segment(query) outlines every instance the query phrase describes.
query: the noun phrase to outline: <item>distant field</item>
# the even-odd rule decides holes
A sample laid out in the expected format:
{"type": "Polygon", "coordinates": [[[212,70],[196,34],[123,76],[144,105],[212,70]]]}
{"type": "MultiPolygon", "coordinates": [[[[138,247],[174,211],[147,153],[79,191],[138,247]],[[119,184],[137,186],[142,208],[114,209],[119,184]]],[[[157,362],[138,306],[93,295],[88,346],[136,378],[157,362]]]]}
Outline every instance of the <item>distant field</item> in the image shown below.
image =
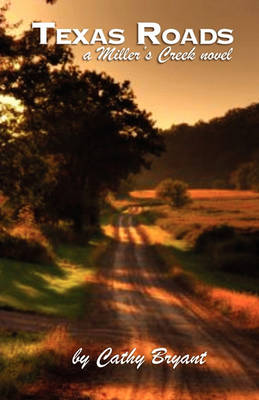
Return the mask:
{"type": "Polygon", "coordinates": [[[145,200],[155,198],[155,190],[135,191],[131,193],[132,198],[138,199],[142,199],[146,212],[152,213],[156,225],[170,233],[176,238],[183,238],[191,245],[195,242],[196,238],[206,229],[213,226],[224,225],[229,225],[239,229],[252,230],[259,231],[259,194],[251,191],[221,190],[210,190],[196,189],[190,191],[193,202],[189,205],[181,209],[177,209],[165,204],[157,205],[145,204],[145,200]]]}
{"type": "MultiPolygon", "coordinates": [[[[224,190],[210,190],[197,189],[189,191],[194,202],[189,205],[181,209],[173,208],[165,204],[150,208],[156,215],[156,224],[178,237],[184,236],[192,243],[203,230],[211,226],[227,224],[237,228],[252,229],[259,230],[259,193],[248,191],[224,190]]],[[[131,191],[131,196],[136,199],[150,199],[155,198],[155,190],[131,191]]]]}
{"type": "MultiPolygon", "coordinates": [[[[232,190],[226,190],[206,189],[193,189],[188,191],[193,199],[198,199],[233,198],[242,199],[249,198],[255,198],[259,199],[259,193],[254,192],[250,191],[232,190]]],[[[139,190],[137,191],[132,191],[130,195],[134,198],[150,199],[156,197],[155,190],[139,190]]]]}

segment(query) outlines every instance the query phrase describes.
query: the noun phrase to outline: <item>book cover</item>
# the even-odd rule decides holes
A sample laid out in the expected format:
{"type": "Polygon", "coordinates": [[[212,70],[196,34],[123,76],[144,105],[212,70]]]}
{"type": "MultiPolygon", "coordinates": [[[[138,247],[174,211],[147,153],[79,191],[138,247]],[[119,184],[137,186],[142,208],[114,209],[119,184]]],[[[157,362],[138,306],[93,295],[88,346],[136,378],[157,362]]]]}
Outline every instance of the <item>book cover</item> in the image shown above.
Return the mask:
{"type": "Polygon", "coordinates": [[[14,0],[0,2],[0,360],[0,400],[121,400],[255,400],[259,398],[258,342],[259,324],[259,173],[258,30],[259,4],[257,0],[236,1],[190,0],[137,1],[133,0],[14,0]]]}

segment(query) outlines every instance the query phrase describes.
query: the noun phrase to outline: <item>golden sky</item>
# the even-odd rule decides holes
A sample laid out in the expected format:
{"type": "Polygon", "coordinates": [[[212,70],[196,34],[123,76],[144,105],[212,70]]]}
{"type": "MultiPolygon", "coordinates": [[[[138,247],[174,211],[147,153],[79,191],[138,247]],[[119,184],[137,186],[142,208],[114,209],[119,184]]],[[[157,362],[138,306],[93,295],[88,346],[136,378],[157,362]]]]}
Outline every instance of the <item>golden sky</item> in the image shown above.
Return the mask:
{"type": "MultiPolygon", "coordinates": [[[[125,29],[126,42],[123,47],[131,47],[133,51],[143,50],[143,45],[136,45],[136,22],[158,22],[163,29],[174,28],[180,31],[190,27],[196,31],[201,28],[229,28],[234,30],[234,41],[233,45],[210,47],[210,51],[214,49],[224,51],[230,47],[234,48],[233,59],[228,62],[204,62],[197,59],[192,62],[173,61],[161,65],[154,59],[149,62],[142,61],[122,62],[93,61],[88,62],[82,61],[82,55],[89,50],[94,50],[94,46],[73,46],[77,62],[83,69],[87,68],[106,72],[119,80],[130,79],[140,107],[152,112],[153,116],[159,127],[166,128],[176,123],[184,122],[193,123],[201,119],[205,120],[224,114],[229,108],[246,106],[253,102],[258,102],[259,60],[258,44],[259,40],[259,0],[95,0],[59,0],[52,6],[44,4],[44,0],[12,0],[12,5],[8,15],[12,21],[23,20],[23,28],[29,29],[32,21],[56,22],[58,28],[89,28],[89,32],[96,28],[101,28],[105,31],[115,28],[125,29]]],[[[160,46],[146,46],[156,54],[168,45],[162,43],[160,46]]],[[[208,50],[208,46],[196,46],[197,54],[208,50]]],[[[183,51],[182,46],[175,45],[175,50],[183,51]]],[[[187,44],[184,48],[189,49],[194,46],[187,44]]]]}

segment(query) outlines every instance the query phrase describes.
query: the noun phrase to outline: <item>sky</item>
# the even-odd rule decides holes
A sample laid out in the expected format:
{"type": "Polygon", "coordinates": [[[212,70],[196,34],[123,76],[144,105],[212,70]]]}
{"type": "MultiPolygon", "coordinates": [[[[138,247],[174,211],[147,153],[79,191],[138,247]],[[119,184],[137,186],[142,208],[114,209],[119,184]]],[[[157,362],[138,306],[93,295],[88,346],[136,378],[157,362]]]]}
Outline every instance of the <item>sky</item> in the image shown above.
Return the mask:
{"type": "MultiPolygon", "coordinates": [[[[88,28],[91,34],[95,28],[102,28],[106,32],[114,28],[125,29],[126,42],[120,47],[129,47],[134,51],[144,52],[143,45],[137,45],[137,22],[155,22],[160,24],[162,30],[173,28],[181,32],[188,27],[197,32],[202,28],[211,28],[217,30],[223,28],[233,29],[234,41],[232,45],[196,46],[197,56],[204,51],[225,51],[233,47],[232,61],[202,61],[197,58],[193,62],[172,61],[162,64],[157,63],[155,55],[168,45],[162,42],[158,45],[147,44],[147,50],[152,50],[154,58],[150,61],[112,62],[96,61],[96,56],[89,62],[83,61],[82,55],[89,50],[94,51],[94,46],[73,45],[76,62],[81,68],[106,72],[119,81],[130,80],[139,106],[150,112],[160,128],[168,128],[173,124],[185,122],[192,124],[200,120],[204,120],[223,115],[229,108],[244,107],[254,102],[258,102],[259,60],[258,42],[259,38],[259,0],[122,0],[59,0],[53,5],[47,5],[44,0],[13,0],[8,15],[9,20],[15,22],[22,20],[22,29],[30,29],[32,21],[56,22],[57,28],[88,28]]],[[[193,48],[191,43],[184,46],[174,45],[171,51],[187,51],[193,48]]]]}

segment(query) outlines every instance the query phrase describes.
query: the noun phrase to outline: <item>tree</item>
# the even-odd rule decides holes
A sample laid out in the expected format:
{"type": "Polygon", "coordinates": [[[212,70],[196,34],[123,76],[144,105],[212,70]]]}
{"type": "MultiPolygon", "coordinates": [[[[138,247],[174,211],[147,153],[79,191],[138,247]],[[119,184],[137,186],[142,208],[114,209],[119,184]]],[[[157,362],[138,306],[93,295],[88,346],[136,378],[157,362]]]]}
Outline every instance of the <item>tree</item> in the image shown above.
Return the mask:
{"type": "Polygon", "coordinates": [[[9,202],[12,206],[14,213],[18,213],[19,209],[28,204],[32,204],[35,209],[41,207],[44,199],[43,193],[50,187],[54,178],[53,173],[53,168],[41,153],[39,148],[33,140],[30,133],[26,133],[22,130],[23,118],[20,112],[2,104],[0,111],[0,118],[2,121],[0,124],[0,148],[1,152],[0,165],[0,186],[1,190],[7,197],[9,202]]]}
{"type": "Polygon", "coordinates": [[[153,159],[153,167],[151,171],[144,171],[141,177],[142,183],[149,181],[151,185],[157,184],[168,176],[173,172],[175,178],[184,181],[189,182],[192,187],[211,187],[211,182],[219,179],[227,182],[231,173],[244,163],[259,160],[259,103],[252,104],[247,107],[230,110],[223,116],[214,118],[207,122],[198,122],[194,125],[181,124],[172,126],[169,130],[163,132],[166,147],[166,151],[159,160],[153,159]]]}
{"type": "Polygon", "coordinates": [[[0,94],[8,95],[20,101],[23,111],[19,112],[15,109],[1,107],[0,146],[2,150],[0,164],[1,169],[0,178],[0,188],[13,204],[15,210],[30,202],[35,210],[42,208],[46,190],[51,191],[51,184],[55,183],[56,161],[43,151],[44,134],[40,129],[40,122],[35,119],[35,109],[41,106],[44,96],[40,99],[39,94],[42,93],[42,89],[50,71],[54,67],[63,67],[72,60],[72,54],[70,50],[61,46],[39,46],[36,35],[32,32],[25,32],[20,39],[5,34],[8,24],[4,16],[7,6],[0,10],[0,39],[1,49],[0,58],[1,62],[0,79],[0,94]]]}
{"type": "Polygon", "coordinates": [[[173,180],[170,178],[167,179],[162,181],[158,186],[156,190],[156,196],[167,202],[175,207],[180,208],[184,206],[189,203],[190,203],[191,200],[189,195],[187,191],[188,185],[184,182],[176,180],[173,180]]]}
{"type": "Polygon", "coordinates": [[[121,181],[119,186],[116,192],[119,196],[124,197],[129,196],[129,193],[134,189],[135,185],[135,181],[132,175],[129,175],[128,178],[125,179],[121,181]]]}
{"type": "Polygon", "coordinates": [[[254,161],[252,162],[244,163],[239,166],[231,175],[230,180],[231,184],[237,189],[246,190],[252,189],[253,190],[258,190],[259,188],[259,166],[258,162],[254,161]]]}
{"type": "Polygon", "coordinates": [[[59,157],[62,161],[62,167],[55,193],[55,199],[61,198],[59,211],[62,217],[72,219],[77,230],[82,230],[84,225],[89,226],[97,226],[99,221],[99,209],[100,199],[110,190],[117,190],[122,180],[126,180],[129,174],[138,172],[142,166],[148,167],[145,157],[146,153],[159,154],[162,149],[161,139],[149,114],[139,109],[135,101],[129,82],[118,83],[104,73],[100,74],[88,71],[82,72],[76,68],[72,67],[66,70],[53,72],[50,76],[50,87],[48,91],[48,99],[43,108],[43,112],[39,118],[47,132],[47,151],[59,157]]]}
{"type": "MultiPolygon", "coordinates": [[[[5,56],[3,60],[3,67],[0,73],[0,89],[2,94],[11,95],[22,103],[24,116],[23,129],[53,172],[51,183],[47,189],[41,191],[44,200],[34,205],[35,213],[40,218],[47,215],[53,219],[65,218],[71,220],[77,230],[82,231],[84,225],[95,226],[99,223],[99,201],[106,191],[116,189],[122,180],[127,178],[129,174],[138,172],[140,168],[150,166],[144,157],[147,153],[159,155],[162,149],[161,137],[148,113],[139,109],[129,82],[118,83],[104,73],[100,74],[88,71],[82,72],[72,64],[72,53],[68,48],[55,45],[39,45],[35,31],[26,32],[19,40],[15,40],[15,57],[5,56]]],[[[34,183],[28,178],[27,186],[34,183]]]]}

